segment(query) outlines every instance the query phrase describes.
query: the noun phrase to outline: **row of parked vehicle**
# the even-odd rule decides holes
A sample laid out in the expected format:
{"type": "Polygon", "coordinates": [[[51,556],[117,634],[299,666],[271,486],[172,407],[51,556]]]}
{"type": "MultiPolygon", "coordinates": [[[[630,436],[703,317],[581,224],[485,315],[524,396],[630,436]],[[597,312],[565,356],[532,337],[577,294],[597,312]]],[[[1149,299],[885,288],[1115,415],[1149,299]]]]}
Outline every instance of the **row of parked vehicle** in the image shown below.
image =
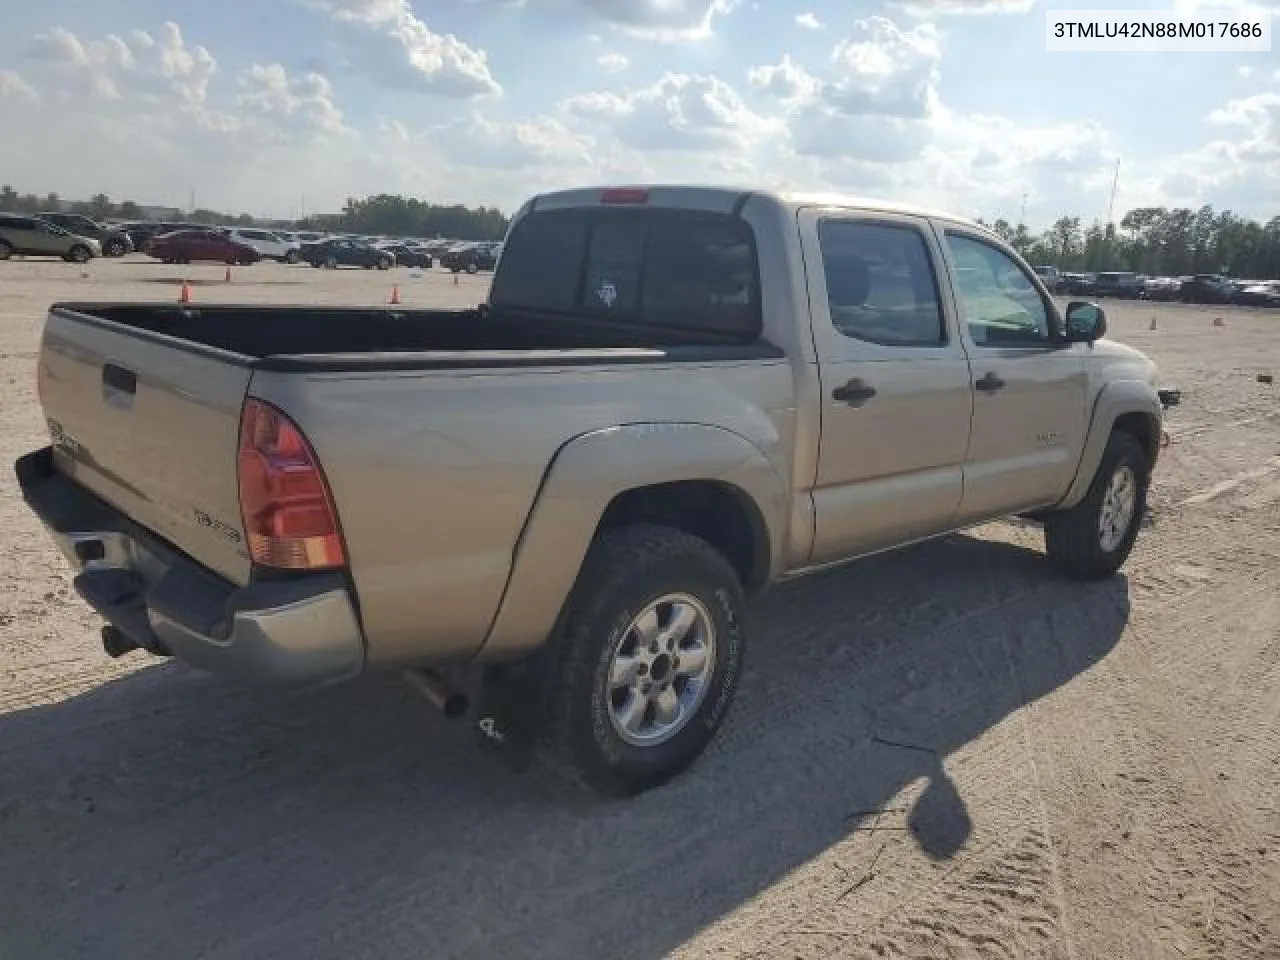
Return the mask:
{"type": "Polygon", "coordinates": [[[311,232],[285,232],[243,227],[214,227],[200,224],[149,221],[103,224],[80,215],[52,211],[35,214],[0,214],[0,261],[11,256],[57,256],[72,262],[84,262],[98,256],[119,257],[138,250],[167,263],[215,262],[246,265],[269,259],[283,263],[306,263],[319,269],[348,266],[383,269],[399,266],[427,269],[437,264],[453,273],[475,273],[494,269],[501,247],[500,243],[322,234],[311,232]]]}
{"type": "Polygon", "coordinates": [[[384,270],[399,266],[427,269],[437,264],[456,273],[493,270],[502,244],[418,239],[271,231],[258,228],[226,228],[197,225],[160,224],[161,232],[155,232],[154,225],[148,224],[140,231],[151,235],[137,237],[138,247],[149,255],[169,263],[209,261],[248,265],[266,259],[290,264],[305,263],[316,268],[358,267],[384,270]]]}
{"type": "Polygon", "coordinates": [[[1177,277],[1149,276],[1131,272],[1064,273],[1051,266],[1039,266],[1034,269],[1051,291],[1069,296],[1104,297],[1213,305],[1230,305],[1280,307],[1280,281],[1230,278],[1219,274],[1201,274],[1177,277]]]}

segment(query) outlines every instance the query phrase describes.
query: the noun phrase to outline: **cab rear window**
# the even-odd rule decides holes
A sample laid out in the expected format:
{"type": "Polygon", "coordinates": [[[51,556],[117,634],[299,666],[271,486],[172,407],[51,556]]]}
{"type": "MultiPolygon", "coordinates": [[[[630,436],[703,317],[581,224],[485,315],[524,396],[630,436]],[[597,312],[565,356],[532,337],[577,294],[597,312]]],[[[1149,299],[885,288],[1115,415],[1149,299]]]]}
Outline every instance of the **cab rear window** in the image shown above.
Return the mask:
{"type": "Polygon", "coordinates": [[[576,208],[532,213],[519,221],[508,236],[488,302],[493,309],[510,308],[657,327],[703,330],[748,340],[760,335],[759,275],[753,236],[748,225],[738,217],[681,210],[576,208]]]}

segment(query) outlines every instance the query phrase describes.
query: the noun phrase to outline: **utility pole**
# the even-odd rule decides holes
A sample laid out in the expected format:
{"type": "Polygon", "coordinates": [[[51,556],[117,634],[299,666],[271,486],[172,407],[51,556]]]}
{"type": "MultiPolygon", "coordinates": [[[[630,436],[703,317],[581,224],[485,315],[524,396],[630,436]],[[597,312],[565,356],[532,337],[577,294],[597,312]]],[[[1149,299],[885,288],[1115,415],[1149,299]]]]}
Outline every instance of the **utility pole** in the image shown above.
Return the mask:
{"type": "Polygon", "coordinates": [[[1113,177],[1113,181],[1109,201],[1106,221],[1109,226],[1113,221],[1113,212],[1121,160],[1117,158],[1113,177]]]}

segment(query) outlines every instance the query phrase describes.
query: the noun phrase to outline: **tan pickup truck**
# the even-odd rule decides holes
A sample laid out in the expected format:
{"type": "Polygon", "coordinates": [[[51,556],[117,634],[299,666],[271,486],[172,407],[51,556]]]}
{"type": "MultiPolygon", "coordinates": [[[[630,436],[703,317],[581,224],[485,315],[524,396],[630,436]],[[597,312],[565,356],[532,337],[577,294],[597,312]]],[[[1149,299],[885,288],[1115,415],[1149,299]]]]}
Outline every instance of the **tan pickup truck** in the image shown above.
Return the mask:
{"type": "Polygon", "coordinates": [[[1106,340],[1103,310],[1079,301],[1060,311],[1025,261],[983,227],[944,214],[879,203],[712,188],[658,186],[575,190],[536,196],[515,216],[485,305],[467,310],[97,304],[55,304],[45,326],[37,376],[52,443],[17,462],[23,492],[75,569],[77,591],[105,618],[104,647],[113,656],[140,648],[244,681],[320,685],[387,668],[402,671],[448,713],[466,715],[485,741],[522,744],[593,787],[625,795],[658,783],[691,764],[723,721],[743,665],[745,600],[772,582],[1014,513],[1043,520],[1049,565],[1076,579],[1108,578],[1126,559],[1138,534],[1162,433],[1155,365],[1137,351],[1106,340]]]}

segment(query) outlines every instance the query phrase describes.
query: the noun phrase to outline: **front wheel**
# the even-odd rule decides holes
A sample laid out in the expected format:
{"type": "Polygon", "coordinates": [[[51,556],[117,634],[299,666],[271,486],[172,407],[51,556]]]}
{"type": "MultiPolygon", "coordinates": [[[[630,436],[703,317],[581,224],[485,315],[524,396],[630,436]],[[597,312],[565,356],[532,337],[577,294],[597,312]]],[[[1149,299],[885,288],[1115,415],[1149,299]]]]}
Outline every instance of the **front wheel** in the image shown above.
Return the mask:
{"type": "Polygon", "coordinates": [[[126,251],[125,245],[123,241],[117,238],[114,238],[107,241],[104,247],[104,254],[109,257],[120,257],[125,255],[126,251]]]}
{"type": "Polygon", "coordinates": [[[1047,515],[1045,525],[1046,550],[1051,564],[1062,573],[1079,580],[1101,580],[1110,577],[1123,565],[1132,550],[1145,515],[1150,472],[1150,460],[1141,443],[1133,435],[1117,431],[1112,433],[1086,496],[1075,508],[1047,515]]]}
{"type": "Polygon", "coordinates": [[[654,525],[637,525],[602,532],[589,550],[560,630],[552,642],[558,645],[559,670],[554,681],[542,754],[553,768],[592,788],[616,796],[633,795],[669,780],[692,764],[714,736],[731,703],[741,670],[745,643],[742,622],[743,590],[727,559],[705,541],[678,530],[654,525]]]}
{"type": "Polygon", "coordinates": [[[13,250],[12,246],[5,239],[0,239],[0,261],[7,260],[12,256],[13,250]]]}
{"type": "Polygon", "coordinates": [[[473,275],[478,273],[479,268],[477,264],[473,263],[467,265],[466,272],[473,275]]]}
{"type": "Polygon", "coordinates": [[[299,262],[299,254],[297,250],[289,250],[286,254],[284,260],[285,264],[294,265],[299,262]]]}
{"type": "Polygon", "coordinates": [[[88,247],[81,244],[75,244],[68,252],[67,259],[75,263],[82,264],[88,261],[92,255],[88,247]]]}

